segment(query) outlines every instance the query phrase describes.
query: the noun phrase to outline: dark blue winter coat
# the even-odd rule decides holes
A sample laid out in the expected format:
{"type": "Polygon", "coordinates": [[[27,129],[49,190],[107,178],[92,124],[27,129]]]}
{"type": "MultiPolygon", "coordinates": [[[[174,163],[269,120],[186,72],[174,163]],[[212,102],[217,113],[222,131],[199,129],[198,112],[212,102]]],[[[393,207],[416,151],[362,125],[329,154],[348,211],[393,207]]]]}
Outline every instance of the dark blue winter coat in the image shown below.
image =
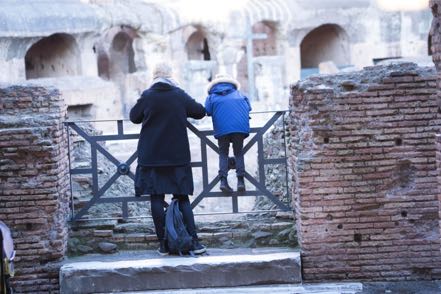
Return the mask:
{"type": "Polygon", "coordinates": [[[238,91],[234,85],[230,83],[219,83],[212,87],[205,102],[205,107],[207,114],[212,117],[214,132],[214,137],[216,138],[233,133],[241,133],[248,136],[250,131],[249,118],[249,112],[251,111],[251,107],[248,98],[238,91]]]}
{"type": "Polygon", "coordinates": [[[134,124],[142,123],[142,127],[138,144],[138,164],[144,166],[152,167],[169,166],[180,166],[189,164],[191,159],[187,131],[187,117],[202,119],[205,115],[205,111],[204,107],[193,99],[180,88],[165,83],[157,82],[145,91],[130,112],[130,119],[134,124]]]}

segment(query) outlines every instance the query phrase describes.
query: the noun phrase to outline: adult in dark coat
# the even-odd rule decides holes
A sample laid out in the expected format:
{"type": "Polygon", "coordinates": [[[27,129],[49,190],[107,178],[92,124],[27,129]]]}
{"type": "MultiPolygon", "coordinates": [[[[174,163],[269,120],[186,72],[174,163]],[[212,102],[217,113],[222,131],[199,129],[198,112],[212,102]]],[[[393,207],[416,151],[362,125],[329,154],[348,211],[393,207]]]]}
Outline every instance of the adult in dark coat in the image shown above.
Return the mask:
{"type": "Polygon", "coordinates": [[[187,130],[187,118],[202,119],[205,115],[205,108],[182,90],[172,78],[172,67],[166,63],[159,63],[154,70],[154,79],[151,87],[143,92],[140,98],[130,112],[130,119],[133,123],[142,125],[138,146],[138,164],[135,179],[135,192],[137,196],[147,194],[151,195],[151,210],[157,236],[160,242],[158,252],[162,255],[168,254],[164,238],[165,234],[164,226],[165,222],[164,202],[165,194],[173,194],[173,198],[179,200],[179,207],[183,215],[185,225],[189,233],[193,238],[193,251],[198,254],[205,252],[205,247],[199,243],[193,214],[188,195],[193,194],[193,182],[189,144],[187,130]]]}

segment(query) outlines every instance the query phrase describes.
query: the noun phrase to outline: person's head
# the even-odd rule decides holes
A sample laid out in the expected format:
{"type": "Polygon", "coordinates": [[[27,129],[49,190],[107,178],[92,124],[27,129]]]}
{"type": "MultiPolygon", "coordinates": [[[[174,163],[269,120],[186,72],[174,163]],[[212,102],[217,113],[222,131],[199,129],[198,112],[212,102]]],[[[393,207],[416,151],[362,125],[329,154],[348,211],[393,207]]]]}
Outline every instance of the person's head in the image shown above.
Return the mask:
{"type": "Polygon", "coordinates": [[[173,72],[171,64],[165,61],[160,61],[162,62],[158,62],[154,67],[153,72],[153,79],[160,78],[171,78],[173,73],[173,72]]]}
{"type": "Polygon", "coordinates": [[[233,85],[236,89],[236,90],[240,90],[240,83],[235,79],[231,76],[227,74],[217,74],[213,80],[207,85],[207,93],[209,93],[212,88],[216,85],[222,83],[228,83],[233,85]]]}

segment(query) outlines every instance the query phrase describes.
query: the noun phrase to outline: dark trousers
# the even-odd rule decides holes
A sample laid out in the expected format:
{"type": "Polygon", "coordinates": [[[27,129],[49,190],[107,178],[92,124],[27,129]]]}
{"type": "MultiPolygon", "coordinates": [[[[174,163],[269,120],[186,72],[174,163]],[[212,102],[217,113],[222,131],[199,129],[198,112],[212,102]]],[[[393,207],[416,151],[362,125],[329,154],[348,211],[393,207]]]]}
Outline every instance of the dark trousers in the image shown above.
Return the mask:
{"type": "Polygon", "coordinates": [[[228,167],[229,149],[230,143],[232,143],[234,156],[235,157],[236,171],[237,176],[245,176],[245,169],[243,149],[243,142],[245,138],[245,135],[240,133],[232,133],[218,138],[219,151],[219,177],[227,177],[229,168],[228,167]]]}
{"type": "MultiPolygon", "coordinates": [[[[163,240],[165,237],[165,199],[165,194],[157,194],[155,195],[151,195],[151,211],[155,227],[155,231],[157,236],[159,240],[163,240]]],[[[193,213],[189,199],[188,195],[177,195],[173,194],[173,199],[178,199],[179,203],[179,208],[183,216],[183,220],[189,234],[195,239],[197,239],[196,227],[193,213]]]]}

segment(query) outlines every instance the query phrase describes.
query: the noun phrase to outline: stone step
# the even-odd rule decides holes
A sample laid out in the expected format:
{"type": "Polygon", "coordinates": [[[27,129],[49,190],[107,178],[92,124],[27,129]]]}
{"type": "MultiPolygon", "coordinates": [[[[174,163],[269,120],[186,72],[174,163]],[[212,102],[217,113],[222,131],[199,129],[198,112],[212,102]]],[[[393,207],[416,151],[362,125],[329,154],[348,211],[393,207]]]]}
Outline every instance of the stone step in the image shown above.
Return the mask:
{"type": "Polygon", "coordinates": [[[353,294],[362,293],[363,289],[363,284],[358,282],[346,283],[328,283],[306,284],[293,284],[254,286],[231,287],[225,288],[205,288],[189,289],[167,290],[156,290],[144,292],[121,292],[117,294],[198,294],[260,294],[294,294],[353,294]]]}
{"type": "MultiPolygon", "coordinates": [[[[91,261],[69,261],[60,268],[60,287],[61,293],[106,293],[157,290],[247,286],[254,285],[291,284],[301,282],[300,252],[284,249],[265,249],[252,249],[222,250],[210,249],[208,256],[190,257],[169,256],[159,258],[150,252],[143,258],[138,258],[134,255],[127,258],[123,256],[112,258],[108,256],[103,258],[89,257],[91,261]]],[[[82,257],[83,260],[88,257],[82,257]]]]}

